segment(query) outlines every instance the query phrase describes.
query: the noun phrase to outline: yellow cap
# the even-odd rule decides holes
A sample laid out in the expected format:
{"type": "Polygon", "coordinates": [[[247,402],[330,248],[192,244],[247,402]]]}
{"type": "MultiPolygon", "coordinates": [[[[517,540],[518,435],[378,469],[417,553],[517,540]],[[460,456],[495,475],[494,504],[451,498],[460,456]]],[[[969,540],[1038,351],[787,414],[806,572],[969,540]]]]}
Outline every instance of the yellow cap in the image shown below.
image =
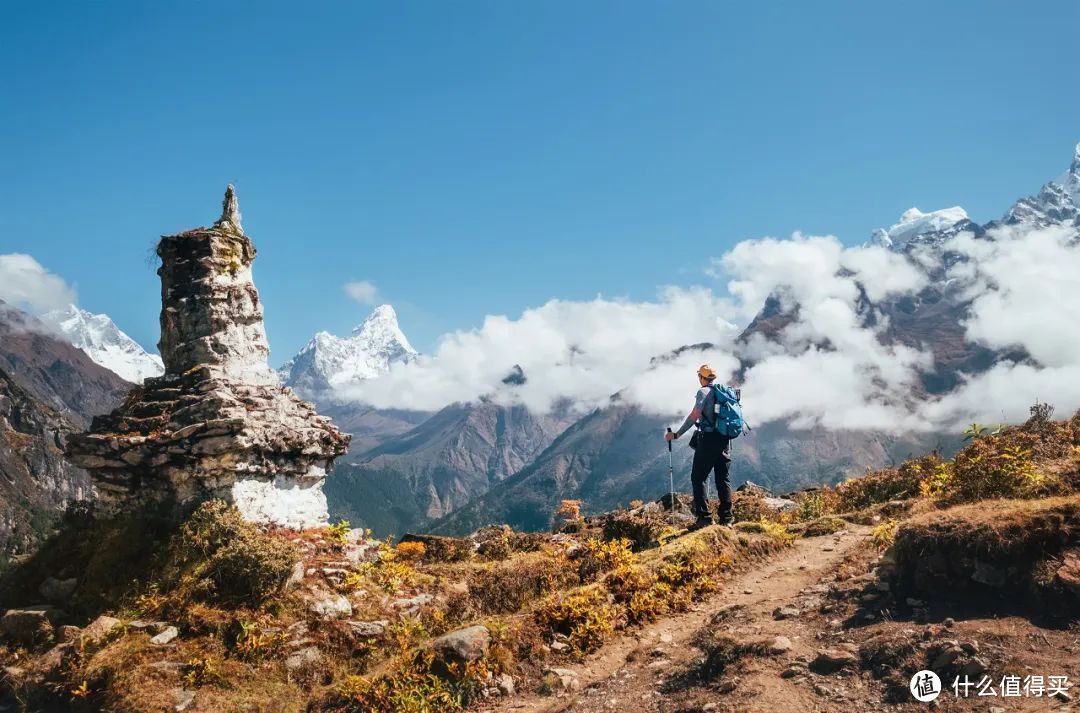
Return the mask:
{"type": "Polygon", "coordinates": [[[707,364],[703,364],[698,368],[697,374],[701,377],[706,379],[711,380],[715,379],[717,375],[715,371],[707,364]]]}

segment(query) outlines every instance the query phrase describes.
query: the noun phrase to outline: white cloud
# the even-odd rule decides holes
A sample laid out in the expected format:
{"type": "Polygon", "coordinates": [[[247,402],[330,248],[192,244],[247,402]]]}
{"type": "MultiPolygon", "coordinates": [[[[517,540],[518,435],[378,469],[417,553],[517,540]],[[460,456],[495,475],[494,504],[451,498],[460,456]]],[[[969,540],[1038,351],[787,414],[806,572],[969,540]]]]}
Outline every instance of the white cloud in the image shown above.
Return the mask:
{"type": "Polygon", "coordinates": [[[966,339],[1001,352],[1024,350],[1032,362],[1005,362],[980,375],[961,375],[961,384],[948,394],[926,398],[921,387],[923,375],[935,367],[930,348],[889,343],[890,322],[872,303],[918,293],[928,285],[928,255],[907,256],[878,246],[846,248],[835,237],[795,234],[789,239],[764,238],[742,242],[712,263],[711,274],[726,281],[728,298],[706,288],[665,288],[653,302],[598,299],[586,302],[551,301],[518,317],[488,316],[480,328],[445,334],[433,353],[362,385],[351,396],[379,406],[430,409],[483,397],[524,404],[541,412],[567,399],[581,409],[602,405],[613,392],[648,411],[677,418],[688,410],[698,364],[708,360],[726,381],[734,376],[743,361],[744,405],[753,424],[785,419],[797,428],[878,429],[892,432],[950,430],[969,421],[1022,420],[1036,398],[1056,404],[1063,413],[1080,408],[1080,254],[1075,230],[1055,229],[1021,231],[1001,230],[989,240],[962,233],[946,247],[962,258],[948,270],[948,284],[936,286],[953,299],[969,301],[966,339]],[[770,332],[736,345],[741,326],[757,315],[769,296],[778,296],[789,318],[775,321],[770,332]],[[527,379],[521,386],[502,383],[517,364],[527,379]],[[707,342],[712,347],[674,353],[682,347],[707,342]]]}
{"type": "Polygon", "coordinates": [[[368,281],[351,281],[344,284],[343,288],[347,295],[361,305],[370,306],[374,306],[378,300],[378,290],[374,284],[368,281]]]}
{"type": "Polygon", "coordinates": [[[0,255],[0,300],[35,313],[39,313],[64,307],[77,301],[75,290],[60,277],[48,271],[30,255],[18,253],[0,255]]]}
{"type": "Polygon", "coordinates": [[[487,316],[479,329],[455,332],[442,336],[432,356],[423,356],[409,364],[396,364],[388,375],[365,383],[353,393],[355,397],[381,407],[432,409],[457,401],[469,401],[485,395],[504,402],[519,402],[542,412],[565,398],[584,409],[600,405],[646,370],[654,356],[665,354],[685,345],[704,342],[730,343],[738,329],[724,318],[731,312],[731,305],[706,288],[666,288],[653,303],[599,298],[587,302],[551,301],[514,319],[503,316],[487,316]],[[522,368],[527,382],[514,387],[501,383],[516,365],[522,368]]]}

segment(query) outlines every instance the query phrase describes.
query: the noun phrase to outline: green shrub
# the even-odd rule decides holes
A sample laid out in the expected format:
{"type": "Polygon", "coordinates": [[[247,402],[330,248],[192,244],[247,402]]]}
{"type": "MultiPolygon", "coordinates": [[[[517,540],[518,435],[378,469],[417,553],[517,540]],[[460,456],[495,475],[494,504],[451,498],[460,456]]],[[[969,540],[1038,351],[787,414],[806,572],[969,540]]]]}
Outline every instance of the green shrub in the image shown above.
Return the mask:
{"type": "Polygon", "coordinates": [[[296,547],[282,539],[265,536],[260,533],[246,533],[213,553],[206,566],[205,575],[213,584],[213,596],[220,601],[240,603],[257,606],[280,590],[290,575],[299,557],[296,547]]]}
{"type": "Polygon", "coordinates": [[[290,575],[300,555],[295,545],[279,537],[262,532],[257,525],[245,521],[237,510],[218,500],[201,504],[182,526],[175,547],[177,567],[164,583],[166,587],[190,580],[200,581],[199,598],[209,601],[257,606],[279,590],[290,575]]]}
{"type": "Polygon", "coordinates": [[[848,524],[842,519],[835,516],[824,516],[807,524],[801,533],[805,537],[813,537],[829,535],[839,531],[845,528],[848,524]]]}

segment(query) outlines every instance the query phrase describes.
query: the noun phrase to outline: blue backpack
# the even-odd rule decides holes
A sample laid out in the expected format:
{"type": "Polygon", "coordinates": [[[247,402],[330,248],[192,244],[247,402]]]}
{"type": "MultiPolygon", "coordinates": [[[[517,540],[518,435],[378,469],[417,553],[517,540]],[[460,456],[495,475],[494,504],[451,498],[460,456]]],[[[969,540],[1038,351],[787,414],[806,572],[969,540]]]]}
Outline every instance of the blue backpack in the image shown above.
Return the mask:
{"type": "Polygon", "coordinates": [[[716,432],[730,439],[734,439],[743,433],[745,426],[739,395],[731,388],[725,385],[712,384],[712,393],[714,401],[711,414],[703,411],[697,427],[703,432],[716,432]]]}

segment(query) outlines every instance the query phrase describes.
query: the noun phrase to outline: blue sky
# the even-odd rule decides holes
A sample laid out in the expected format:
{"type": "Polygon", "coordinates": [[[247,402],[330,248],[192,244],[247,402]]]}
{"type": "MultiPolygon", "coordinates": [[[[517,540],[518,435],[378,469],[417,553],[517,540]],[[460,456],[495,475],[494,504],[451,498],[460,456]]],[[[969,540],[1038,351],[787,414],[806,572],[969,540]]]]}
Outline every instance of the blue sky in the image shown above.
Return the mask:
{"type": "Polygon", "coordinates": [[[236,183],[247,228],[260,252],[254,273],[265,303],[274,364],[284,360],[320,328],[343,334],[367,312],[341,289],[350,280],[370,280],[397,307],[404,330],[425,351],[443,331],[478,326],[486,313],[516,315],[551,298],[588,299],[598,294],[649,300],[661,284],[708,284],[704,262],[743,239],[802,230],[858,242],[914,204],[925,210],[960,204],[977,220],[986,221],[1066,168],[1080,134],[1075,38],[1080,2],[959,2],[669,3],[620,2],[4,3],[0,11],[0,253],[27,252],[77,286],[82,307],[109,315],[147,347],[157,342],[158,283],[149,256],[157,236],[213,221],[226,182],[236,183]]]}

